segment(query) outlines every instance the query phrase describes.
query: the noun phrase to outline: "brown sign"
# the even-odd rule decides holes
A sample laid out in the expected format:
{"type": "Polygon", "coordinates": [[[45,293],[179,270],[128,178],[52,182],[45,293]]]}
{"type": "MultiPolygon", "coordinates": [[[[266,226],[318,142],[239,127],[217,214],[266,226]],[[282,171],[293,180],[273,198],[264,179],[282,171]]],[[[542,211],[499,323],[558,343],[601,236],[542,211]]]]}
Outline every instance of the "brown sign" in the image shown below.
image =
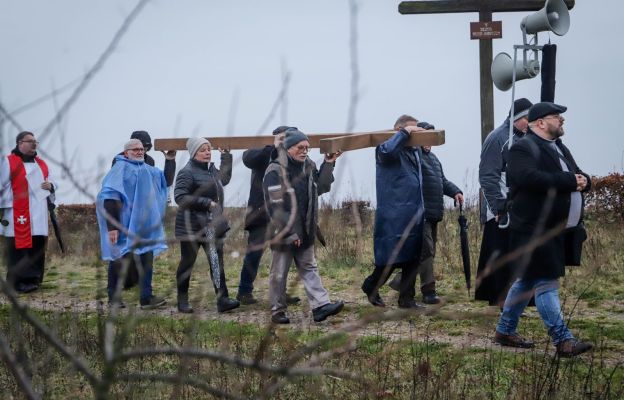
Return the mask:
{"type": "Polygon", "coordinates": [[[489,22],[470,22],[470,33],[471,39],[493,39],[502,38],[502,21],[493,21],[489,22]]]}

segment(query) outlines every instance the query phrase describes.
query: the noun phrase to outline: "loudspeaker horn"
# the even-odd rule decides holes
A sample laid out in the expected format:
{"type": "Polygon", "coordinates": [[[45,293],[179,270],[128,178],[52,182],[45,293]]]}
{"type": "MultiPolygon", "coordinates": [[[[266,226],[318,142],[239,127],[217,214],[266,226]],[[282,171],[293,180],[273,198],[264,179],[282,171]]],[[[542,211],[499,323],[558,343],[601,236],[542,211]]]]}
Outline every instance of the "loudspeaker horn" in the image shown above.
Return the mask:
{"type": "MultiPolygon", "coordinates": [[[[500,91],[507,91],[512,87],[513,73],[514,69],[513,60],[509,54],[502,52],[497,55],[494,59],[491,66],[491,76],[494,84],[500,91]]],[[[515,81],[532,78],[538,75],[540,71],[540,65],[538,60],[527,60],[527,66],[525,67],[522,60],[516,60],[515,68],[516,74],[515,81]]]]}
{"type": "Polygon", "coordinates": [[[536,12],[524,18],[521,23],[521,28],[523,28],[527,34],[534,34],[541,31],[551,31],[557,35],[562,36],[568,32],[570,24],[569,12],[564,0],[547,0],[543,8],[536,12]]]}

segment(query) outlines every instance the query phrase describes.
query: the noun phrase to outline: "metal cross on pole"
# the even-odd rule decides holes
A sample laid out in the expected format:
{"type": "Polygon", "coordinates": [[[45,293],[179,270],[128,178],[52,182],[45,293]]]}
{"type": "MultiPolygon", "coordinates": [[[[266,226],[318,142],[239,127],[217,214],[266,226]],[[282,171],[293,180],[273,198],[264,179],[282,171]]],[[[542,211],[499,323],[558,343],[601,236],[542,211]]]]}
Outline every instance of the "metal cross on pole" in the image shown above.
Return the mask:
{"type": "MultiPolygon", "coordinates": [[[[398,9],[400,14],[425,14],[478,12],[480,23],[492,22],[492,13],[497,12],[537,11],[544,7],[545,0],[422,0],[420,1],[404,1],[400,3],[398,9]]],[[[492,38],[481,38],[479,42],[480,78],[481,127],[481,142],[483,142],[490,131],[494,129],[493,85],[490,73],[490,68],[492,61],[492,38]]],[[[573,8],[576,0],[563,0],[569,9],[573,8]]]]}

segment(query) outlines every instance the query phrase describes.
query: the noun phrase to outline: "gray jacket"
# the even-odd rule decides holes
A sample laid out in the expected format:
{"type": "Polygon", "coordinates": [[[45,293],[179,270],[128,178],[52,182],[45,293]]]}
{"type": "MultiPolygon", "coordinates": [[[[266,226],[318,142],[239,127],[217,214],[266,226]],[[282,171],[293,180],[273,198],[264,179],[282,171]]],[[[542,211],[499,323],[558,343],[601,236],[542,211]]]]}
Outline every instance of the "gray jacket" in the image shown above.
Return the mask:
{"type": "MultiPolygon", "coordinates": [[[[483,144],[482,149],[479,167],[479,182],[485,199],[481,203],[480,215],[482,225],[496,216],[504,212],[507,195],[507,187],[505,174],[506,168],[506,160],[508,151],[507,147],[507,143],[509,139],[509,128],[510,120],[508,117],[502,125],[492,131],[486,138],[483,144]]],[[[514,143],[525,134],[514,127],[514,143]]]]}

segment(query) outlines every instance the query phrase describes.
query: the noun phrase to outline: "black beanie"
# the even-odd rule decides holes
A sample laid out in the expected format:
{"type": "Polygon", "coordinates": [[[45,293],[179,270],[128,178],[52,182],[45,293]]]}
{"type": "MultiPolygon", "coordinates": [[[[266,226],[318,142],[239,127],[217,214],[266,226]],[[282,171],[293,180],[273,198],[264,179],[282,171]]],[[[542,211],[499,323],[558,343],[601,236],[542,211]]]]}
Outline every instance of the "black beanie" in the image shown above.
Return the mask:
{"type": "Polygon", "coordinates": [[[528,99],[524,98],[520,98],[514,101],[514,114],[512,119],[512,123],[519,119],[527,115],[531,106],[534,105],[528,99]]]}
{"type": "Polygon", "coordinates": [[[134,131],[131,135],[130,139],[137,139],[141,141],[146,150],[146,151],[153,146],[152,145],[152,144],[150,135],[145,131],[134,131]]]}

